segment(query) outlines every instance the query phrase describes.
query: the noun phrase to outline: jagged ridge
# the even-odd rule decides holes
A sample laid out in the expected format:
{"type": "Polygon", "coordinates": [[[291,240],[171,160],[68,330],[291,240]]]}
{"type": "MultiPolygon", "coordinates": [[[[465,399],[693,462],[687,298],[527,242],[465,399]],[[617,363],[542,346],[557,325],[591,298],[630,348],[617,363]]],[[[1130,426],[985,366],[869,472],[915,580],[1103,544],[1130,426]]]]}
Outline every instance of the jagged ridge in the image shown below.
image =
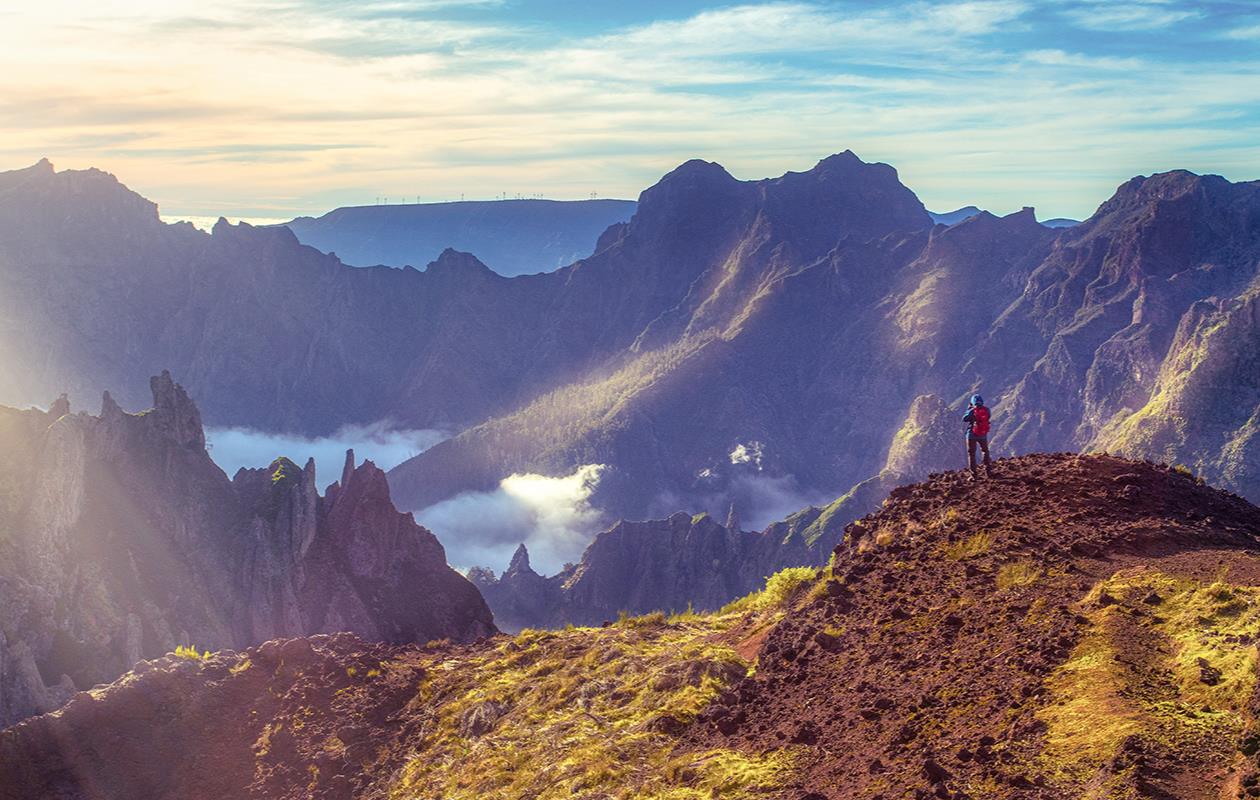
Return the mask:
{"type": "Polygon", "coordinates": [[[129,415],[106,392],[100,415],[72,414],[64,396],[44,412],[0,408],[0,431],[8,458],[0,467],[0,556],[0,725],[55,707],[76,690],[116,678],[138,661],[188,644],[215,649],[243,646],[279,636],[348,630],[370,639],[400,642],[447,638],[469,640],[495,632],[490,613],[474,587],[447,566],[443,549],[433,535],[393,507],[384,473],[369,461],[357,465],[349,452],[341,480],[318,495],[313,461],[303,468],[282,457],[265,469],[242,470],[230,481],[208,456],[199,412],[182,388],[165,372],[152,379],[153,409],[129,415]]]}

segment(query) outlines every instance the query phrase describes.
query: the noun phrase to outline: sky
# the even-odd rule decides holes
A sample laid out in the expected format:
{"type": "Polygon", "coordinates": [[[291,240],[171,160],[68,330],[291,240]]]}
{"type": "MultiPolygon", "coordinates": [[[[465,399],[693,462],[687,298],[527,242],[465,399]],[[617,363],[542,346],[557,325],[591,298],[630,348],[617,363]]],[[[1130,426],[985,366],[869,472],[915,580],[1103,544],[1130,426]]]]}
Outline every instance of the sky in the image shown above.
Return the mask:
{"type": "Polygon", "coordinates": [[[551,198],[632,197],[690,157],[718,161],[739,178],[754,179],[807,169],[830,153],[851,149],[865,160],[890,162],[930,209],[942,211],[971,203],[1001,213],[1033,204],[1041,217],[1086,217],[1126,178],[1179,167],[1244,180],[1260,178],[1260,3],[1165,0],[999,0],[719,3],[690,0],[611,2],[564,0],[142,0],[102,3],[78,0],[0,3],[0,170],[28,166],[46,155],[59,169],[98,166],[159,204],[164,215],[278,219],[349,205],[542,195],[551,198]]]}

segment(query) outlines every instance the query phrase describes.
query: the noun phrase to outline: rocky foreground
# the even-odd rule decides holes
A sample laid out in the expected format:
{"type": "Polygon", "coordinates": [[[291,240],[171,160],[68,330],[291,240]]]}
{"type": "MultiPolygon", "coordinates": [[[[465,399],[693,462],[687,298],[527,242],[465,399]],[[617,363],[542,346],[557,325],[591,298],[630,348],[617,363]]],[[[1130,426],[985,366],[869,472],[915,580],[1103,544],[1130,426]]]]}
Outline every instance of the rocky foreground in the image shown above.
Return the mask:
{"type": "Polygon", "coordinates": [[[113,798],[479,798],[779,797],[800,800],[855,798],[1210,798],[1259,796],[1256,645],[1260,633],[1260,508],[1204,485],[1185,471],[1109,457],[1061,454],[1002,460],[995,479],[972,484],[954,472],[894,491],[881,512],[850,525],[828,568],[787,570],[771,579],[766,589],[714,613],[626,618],[604,627],[526,633],[468,645],[384,646],[340,635],[273,642],[238,653],[174,655],[143,664],[115,684],[78,695],[63,709],[0,733],[0,797],[113,798]]]}

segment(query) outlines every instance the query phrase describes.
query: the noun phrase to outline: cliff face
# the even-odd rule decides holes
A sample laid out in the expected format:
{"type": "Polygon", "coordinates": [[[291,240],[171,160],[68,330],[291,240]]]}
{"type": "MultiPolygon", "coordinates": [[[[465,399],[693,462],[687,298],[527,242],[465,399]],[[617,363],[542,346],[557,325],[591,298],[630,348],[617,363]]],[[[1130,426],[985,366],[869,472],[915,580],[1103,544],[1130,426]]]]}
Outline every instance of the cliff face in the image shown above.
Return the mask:
{"type": "Polygon", "coordinates": [[[356,467],[349,453],[344,475],[322,498],[315,488],[313,462],[302,468],[283,458],[263,470],[242,470],[230,481],[207,456],[199,411],[167,372],[151,380],[153,408],[140,414],[126,414],[107,392],[100,415],[72,414],[64,397],[47,412],[0,409],[0,432],[5,446],[0,516],[0,724],[57,706],[76,690],[113,679],[139,661],[188,644],[204,648],[239,647],[277,636],[348,630],[377,641],[469,640],[494,632],[490,614],[474,587],[446,566],[443,549],[433,536],[392,507],[384,474],[368,461],[356,467]]]}

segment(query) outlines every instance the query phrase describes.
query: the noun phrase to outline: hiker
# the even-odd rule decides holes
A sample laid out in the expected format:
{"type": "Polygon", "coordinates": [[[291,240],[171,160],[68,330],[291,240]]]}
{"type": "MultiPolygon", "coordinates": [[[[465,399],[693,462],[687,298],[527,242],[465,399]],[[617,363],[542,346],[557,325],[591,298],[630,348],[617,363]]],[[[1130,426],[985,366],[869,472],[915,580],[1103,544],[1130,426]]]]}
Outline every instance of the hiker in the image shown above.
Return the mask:
{"type": "Polygon", "coordinates": [[[976,445],[982,451],[986,477],[992,477],[992,469],[988,444],[988,437],[990,426],[990,411],[984,404],[983,399],[979,394],[975,394],[970,399],[969,409],[963,419],[968,424],[967,431],[967,438],[968,460],[971,480],[975,480],[977,475],[976,452],[976,445]]]}

